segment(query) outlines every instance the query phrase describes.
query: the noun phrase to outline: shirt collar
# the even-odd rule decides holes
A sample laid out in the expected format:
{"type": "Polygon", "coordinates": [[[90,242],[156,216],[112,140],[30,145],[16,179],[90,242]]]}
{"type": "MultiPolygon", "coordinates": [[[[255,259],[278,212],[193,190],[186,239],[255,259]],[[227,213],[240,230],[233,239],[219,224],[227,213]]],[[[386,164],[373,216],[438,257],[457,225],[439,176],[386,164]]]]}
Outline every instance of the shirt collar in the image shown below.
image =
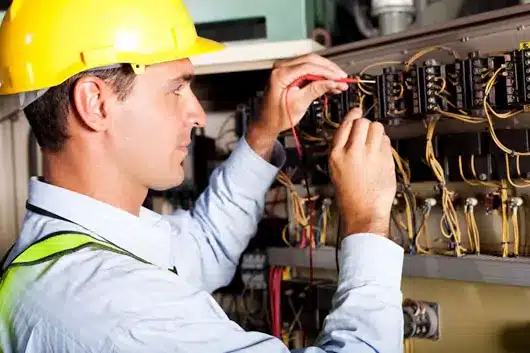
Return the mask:
{"type": "Polygon", "coordinates": [[[170,255],[171,231],[171,226],[161,215],[142,207],[139,218],[123,210],[81,194],[43,182],[34,177],[30,179],[28,203],[73,222],[88,230],[101,239],[108,241],[149,262],[164,268],[171,267],[170,255]]]}

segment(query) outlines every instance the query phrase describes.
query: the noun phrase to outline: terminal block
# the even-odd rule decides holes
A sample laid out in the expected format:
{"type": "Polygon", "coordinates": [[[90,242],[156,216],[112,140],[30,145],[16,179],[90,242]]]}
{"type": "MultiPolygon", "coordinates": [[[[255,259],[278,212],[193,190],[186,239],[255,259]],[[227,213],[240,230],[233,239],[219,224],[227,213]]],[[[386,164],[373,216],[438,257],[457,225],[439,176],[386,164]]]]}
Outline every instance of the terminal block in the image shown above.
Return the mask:
{"type": "Polygon", "coordinates": [[[519,90],[518,94],[519,98],[519,103],[526,105],[530,104],[530,49],[524,49],[515,52],[516,57],[515,61],[516,71],[516,77],[519,90]]]}
{"type": "Polygon", "coordinates": [[[406,116],[405,95],[405,85],[403,72],[399,71],[394,68],[385,68],[382,75],[377,76],[377,82],[376,86],[378,110],[377,111],[377,117],[379,121],[390,124],[403,118],[406,116]]]}

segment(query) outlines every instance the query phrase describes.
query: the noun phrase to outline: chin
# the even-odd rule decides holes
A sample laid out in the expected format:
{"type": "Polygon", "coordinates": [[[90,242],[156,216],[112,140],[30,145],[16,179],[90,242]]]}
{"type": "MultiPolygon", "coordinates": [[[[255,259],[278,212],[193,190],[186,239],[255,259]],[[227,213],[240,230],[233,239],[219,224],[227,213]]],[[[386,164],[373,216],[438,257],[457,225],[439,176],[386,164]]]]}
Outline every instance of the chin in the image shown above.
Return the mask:
{"type": "Polygon", "coordinates": [[[153,190],[160,191],[164,191],[169,189],[174,188],[180,185],[184,182],[184,173],[182,168],[176,173],[168,173],[166,178],[161,178],[158,175],[158,180],[154,180],[150,184],[149,188],[153,190]]]}

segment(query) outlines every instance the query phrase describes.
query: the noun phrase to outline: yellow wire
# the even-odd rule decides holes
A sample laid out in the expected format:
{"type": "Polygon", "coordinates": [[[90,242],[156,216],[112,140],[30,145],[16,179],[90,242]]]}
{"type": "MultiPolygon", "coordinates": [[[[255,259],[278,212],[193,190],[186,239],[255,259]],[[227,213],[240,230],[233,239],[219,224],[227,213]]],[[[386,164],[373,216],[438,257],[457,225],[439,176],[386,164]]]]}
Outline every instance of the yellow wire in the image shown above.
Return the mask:
{"type": "MultiPolygon", "coordinates": [[[[386,61],[384,62],[378,62],[371,64],[367,66],[360,72],[358,76],[362,77],[365,72],[371,68],[379,66],[396,65],[402,65],[403,63],[404,62],[396,61],[386,61]]],[[[363,88],[363,82],[359,82],[358,85],[359,88],[364,94],[369,95],[373,95],[373,93],[368,91],[364,86],[363,88]]]]}
{"type": "Polygon", "coordinates": [[[514,243],[514,255],[517,256],[519,255],[519,234],[518,213],[518,207],[516,206],[512,208],[512,223],[513,227],[514,243]]]}
{"type": "Polygon", "coordinates": [[[326,243],[327,239],[327,229],[328,217],[330,217],[330,212],[329,207],[327,207],[323,214],[322,227],[320,235],[320,242],[323,247],[326,243]]]}
{"type": "Polygon", "coordinates": [[[474,182],[469,180],[464,176],[462,164],[462,156],[458,156],[458,160],[460,175],[464,182],[472,186],[479,186],[482,184],[478,182],[474,182]]]}
{"type": "Polygon", "coordinates": [[[508,242],[509,238],[509,232],[507,216],[507,204],[508,200],[507,185],[506,180],[501,180],[501,200],[502,204],[501,208],[502,212],[501,218],[502,216],[502,257],[507,257],[509,254],[508,242]]]}
{"type": "Polygon", "coordinates": [[[405,71],[409,71],[411,65],[420,58],[431,52],[439,50],[444,50],[448,51],[457,59],[459,58],[458,55],[455,50],[452,49],[444,46],[431,46],[433,47],[428,47],[420,51],[409,59],[406,64],[405,69],[405,71]]]}
{"type": "MultiPolygon", "coordinates": [[[[436,111],[445,116],[448,117],[463,121],[464,122],[474,124],[480,124],[486,122],[486,120],[485,119],[468,116],[467,116],[460,114],[453,113],[441,110],[442,109],[437,108],[436,111]]],[[[441,97],[445,99],[446,99],[448,103],[450,103],[445,97],[441,97]]],[[[450,104],[454,106],[452,103],[450,104]]]]}
{"type": "MultiPolygon", "coordinates": [[[[471,155],[471,168],[473,176],[477,181],[478,179],[475,167],[474,155],[471,155]]],[[[499,187],[499,184],[491,182],[479,181],[480,184],[485,186],[494,187],[499,187]]]]}
{"type": "Polygon", "coordinates": [[[509,158],[508,154],[505,154],[505,159],[506,169],[507,179],[510,184],[511,185],[516,188],[523,188],[530,187],[530,183],[525,184],[521,185],[522,184],[516,184],[512,179],[510,173],[511,175],[511,170],[509,162],[509,158]]]}
{"type": "Polygon", "coordinates": [[[421,228],[420,233],[416,238],[416,240],[415,244],[417,249],[419,253],[426,254],[432,254],[431,250],[427,250],[422,248],[419,241],[420,236],[423,234],[425,239],[427,249],[431,249],[430,241],[429,239],[427,227],[428,221],[430,214],[430,210],[428,210],[425,214],[421,228]]]}
{"type": "Polygon", "coordinates": [[[522,175],[520,168],[520,157],[518,154],[516,157],[516,170],[520,179],[525,182],[530,183],[530,180],[523,178],[522,175]]]}
{"type": "Polygon", "coordinates": [[[412,241],[414,237],[413,213],[414,211],[411,206],[411,202],[407,193],[403,193],[406,205],[405,210],[407,225],[407,230],[409,238],[412,241]]]}
{"type": "Polygon", "coordinates": [[[442,189],[442,203],[443,215],[440,222],[440,229],[445,237],[452,238],[455,242],[455,253],[459,258],[465,250],[461,244],[461,234],[458,217],[452,201],[454,193],[447,188],[446,181],[443,168],[437,160],[435,156],[432,140],[437,120],[433,119],[429,121],[427,128],[427,138],[425,155],[427,163],[430,166],[442,189]],[[448,235],[443,226],[445,219],[450,231],[448,235]]]}
{"type": "Polygon", "coordinates": [[[329,116],[329,111],[328,107],[325,107],[324,112],[323,120],[329,125],[334,128],[338,128],[340,125],[339,123],[333,122],[329,116]]]}
{"type": "Polygon", "coordinates": [[[398,169],[398,172],[403,176],[404,182],[407,186],[411,185],[410,184],[410,180],[411,176],[410,173],[410,169],[407,163],[401,158],[396,150],[392,147],[392,154],[395,162],[398,169]]]}
{"type": "Polygon", "coordinates": [[[435,80],[441,80],[442,82],[442,86],[441,86],[439,91],[438,94],[440,94],[445,91],[445,89],[447,85],[446,79],[442,77],[436,77],[435,80]]]}
{"type": "Polygon", "coordinates": [[[303,131],[301,133],[301,137],[308,141],[321,142],[325,142],[326,140],[325,138],[321,137],[317,137],[309,134],[303,131]]]}
{"type": "Polygon", "coordinates": [[[480,254],[480,237],[479,232],[474,213],[474,206],[467,206],[465,212],[465,219],[468,237],[470,243],[470,247],[474,249],[477,254],[480,254]]]}
{"type": "Polygon", "coordinates": [[[510,155],[515,156],[519,155],[526,156],[530,156],[530,152],[518,152],[510,149],[503,144],[498,138],[495,132],[495,130],[491,116],[490,117],[489,112],[493,110],[487,101],[486,97],[488,97],[495,83],[495,81],[498,75],[503,68],[497,69],[490,79],[486,85],[485,92],[485,98],[483,101],[483,106],[491,137],[497,146],[504,152],[510,155]]]}
{"type": "Polygon", "coordinates": [[[282,239],[287,246],[292,247],[291,243],[288,241],[287,236],[288,224],[286,224],[283,229],[282,232],[282,239]]]}

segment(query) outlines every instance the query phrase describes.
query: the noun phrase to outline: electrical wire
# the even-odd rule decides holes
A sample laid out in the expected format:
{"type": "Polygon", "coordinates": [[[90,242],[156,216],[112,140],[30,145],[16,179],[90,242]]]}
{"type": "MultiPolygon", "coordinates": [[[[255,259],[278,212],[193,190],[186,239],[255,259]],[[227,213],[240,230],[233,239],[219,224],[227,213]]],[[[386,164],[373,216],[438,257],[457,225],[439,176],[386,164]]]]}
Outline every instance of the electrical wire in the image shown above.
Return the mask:
{"type": "Polygon", "coordinates": [[[480,237],[478,228],[474,212],[476,200],[467,199],[464,210],[466,227],[467,232],[469,241],[469,245],[471,249],[475,252],[473,253],[480,254],[480,237]]]}
{"type": "Polygon", "coordinates": [[[501,245],[502,251],[502,257],[507,257],[509,254],[509,238],[508,215],[507,209],[508,205],[508,198],[507,185],[506,180],[501,180],[501,188],[500,192],[502,205],[501,206],[502,228],[502,241],[501,245]]]}
{"type": "Polygon", "coordinates": [[[481,179],[477,177],[477,173],[475,167],[475,160],[474,155],[471,155],[471,169],[473,176],[481,185],[491,187],[500,187],[500,184],[493,182],[488,182],[480,180],[478,179],[481,179]]]}
{"type": "MultiPolygon", "coordinates": [[[[305,75],[300,77],[287,86],[285,94],[285,106],[290,124],[298,155],[299,155],[300,159],[302,158],[302,150],[300,142],[296,131],[295,126],[290,109],[289,104],[289,93],[291,89],[295,87],[299,87],[305,82],[312,82],[317,81],[328,80],[324,77],[313,75],[305,75]]],[[[355,83],[360,83],[364,80],[357,78],[346,78],[342,79],[333,80],[336,82],[352,84],[355,83]]],[[[363,81],[366,82],[372,82],[370,81],[363,81]]]]}
{"type": "Polygon", "coordinates": [[[427,226],[432,207],[430,205],[426,204],[424,208],[423,215],[423,221],[418,232],[416,234],[414,238],[414,243],[418,253],[425,254],[432,254],[431,247],[427,226]],[[426,249],[422,248],[419,241],[422,233],[426,243],[426,249]]]}
{"type": "Polygon", "coordinates": [[[427,163],[430,167],[439,183],[442,195],[442,203],[443,215],[440,222],[440,227],[441,231],[444,236],[453,240],[454,242],[454,249],[456,256],[460,257],[465,250],[461,244],[461,234],[458,217],[453,204],[454,191],[448,190],[443,168],[437,160],[435,155],[432,141],[437,121],[437,119],[431,119],[428,124],[427,129],[427,136],[425,156],[427,163]],[[446,225],[449,231],[449,232],[444,231],[446,225]]]}
{"type": "Polygon", "coordinates": [[[416,61],[427,54],[434,51],[443,50],[448,51],[455,59],[459,59],[458,53],[454,50],[448,47],[444,46],[432,46],[421,50],[409,59],[406,63],[405,67],[405,71],[409,71],[410,70],[410,66],[416,61]]]}
{"type": "MultiPolygon", "coordinates": [[[[492,139],[499,148],[504,152],[510,155],[515,156],[519,155],[524,156],[530,156],[530,152],[518,152],[511,149],[505,146],[498,138],[495,132],[493,121],[489,113],[495,113],[492,108],[488,103],[487,99],[483,99],[483,107],[485,116],[488,123],[489,131],[492,139]]],[[[485,97],[488,97],[496,81],[496,79],[500,72],[504,69],[501,67],[495,71],[495,72],[489,80],[486,85],[485,92],[485,97]]],[[[514,115],[518,112],[509,113],[514,115]]]]}
{"type": "Polygon", "coordinates": [[[462,156],[458,156],[458,160],[459,168],[460,175],[464,182],[469,185],[474,186],[479,186],[482,184],[479,182],[471,181],[466,178],[463,172],[462,160],[462,156]]]}
{"type": "Polygon", "coordinates": [[[514,182],[511,177],[511,171],[509,158],[508,154],[505,154],[506,174],[509,184],[516,188],[525,188],[530,187],[530,183],[526,183],[521,185],[514,182]]]}
{"type": "Polygon", "coordinates": [[[402,183],[404,189],[403,196],[405,203],[406,226],[402,225],[404,230],[406,229],[411,246],[411,252],[414,253],[415,249],[414,244],[415,244],[414,240],[416,236],[416,229],[415,231],[416,224],[415,217],[416,201],[414,195],[410,190],[410,184],[411,174],[410,169],[407,163],[401,158],[396,150],[392,147],[392,153],[397,169],[398,173],[401,177],[403,182],[402,183]]]}
{"type": "Polygon", "coordinates": [[[514,158],[516,158],[516,170],[519,177],[522,181],[526,183],[530,183],[530,181],[529,179],[525,179],[522,175],[520,167],[520,156],[518,155],[514,158]]]}
{"type": "MultiPolygon", "coordinates": [[[[380,66],[393,65],[403,65],[404,63],[400,61],[385,61],[383,62],[377,62],[369,65],[362,69],[358,76],[361,77],[370,69],[376,67],[380,66]]],[[[370,92],[363,84],[369,82],[364,82],[362,81],[358,83],[358,85],[359,89],[366,95],[373,95],[373,92],[370,92]]]]}
{"type": "Polygon", "coordinates": [[[513,233],[514,243],[514,254],[515,256],[519,256],[520,231],[519,229],[518,212],[519,206],[517,205],[511,205],[512,214],[511,218],[512,222],[513,233]]]}
{"type": "Polygon", "coordinates": [[[272,266],[269,271],[269,298],[271,317],[271,330],[274,337],[281,338],[282,334],[281,311],[281,285],[283,270],[283,268],[278,266],[272,266]]]}

